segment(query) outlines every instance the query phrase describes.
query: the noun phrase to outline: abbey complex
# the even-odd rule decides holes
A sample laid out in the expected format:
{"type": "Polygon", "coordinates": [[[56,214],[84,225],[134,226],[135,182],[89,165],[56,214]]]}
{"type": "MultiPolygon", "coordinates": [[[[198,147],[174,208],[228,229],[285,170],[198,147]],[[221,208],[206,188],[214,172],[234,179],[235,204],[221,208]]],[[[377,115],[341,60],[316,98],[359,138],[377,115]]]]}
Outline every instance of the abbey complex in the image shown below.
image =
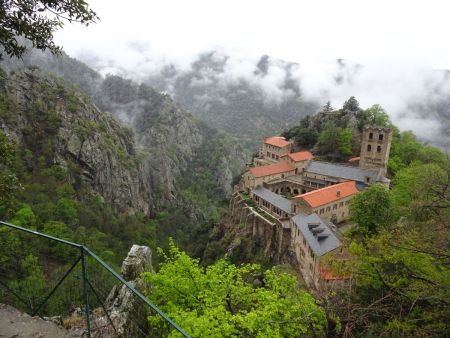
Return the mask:
{"type": "MultiPolygon", "coordinates": [[[[386,178],[387,166],[392,138],[392,129],[372,126],[364,128],[362,135],[360,157],[352,157],[347,164],[332,163],[315,160],[313,154],[306,150],[296,151],[293,141],[277,136],[266,138],[259,152],[248,169],[242,176],[230,202],[232,211],[241,222],[251,223],[255,237],[270,230],[275,238],[277,254],[281,257],[289,257],[296,270],[300,271],[307,285],[313,289],[320,289],[334,287],[350,281],[352,276],[335,276],[325,265],[327,254],[333,253],[337,256],[345,256],[341,249],[341,233],[339,229],[349,217],[349,203],[354,196],[371,184],[378,183],[389,185],[390,180],[386,178]]],[[[274,245],[268,242],[267,247],[274,245]]]]}

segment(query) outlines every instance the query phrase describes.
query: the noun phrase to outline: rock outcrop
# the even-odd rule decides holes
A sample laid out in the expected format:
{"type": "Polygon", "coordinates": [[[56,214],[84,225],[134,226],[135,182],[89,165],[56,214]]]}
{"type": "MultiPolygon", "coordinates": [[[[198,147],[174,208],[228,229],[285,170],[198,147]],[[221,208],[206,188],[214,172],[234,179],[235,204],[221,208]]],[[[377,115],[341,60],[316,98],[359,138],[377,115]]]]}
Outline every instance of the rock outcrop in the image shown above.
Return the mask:
{"type": "MultiPolygon", "coordinates": [[[[108,297],[106,304],[107,309],[116,331],[119,337],[136,337],[141,336],[141,332],[148,332],[148,326],[147,317],[149,309],[126,285],[115,286],[108,297]]],[[[143,272],[149,271],[153,271],[152,262],[152,252],[148,247],[144,246],[133,245],[122,265],[122,275],[132,286],[142,292],[146,289],[146,286],[140,277],[143,272]]],[[[108,318],[101,319],[106,323],[108,318]]]]}
{"type": "Polygon", "coordinates": [[[236,263],[242,263],[250,261],[254,261],[266,264],[276,264],[295,263],[294,256],[290,250],[290,229],[277,220],[264,217],[253,208],[249,206],[239,193],[234,193],[230,200],[230,209],[228,213],[222,217],[221,221],[215,228],[209,240],[208,245],[205,251],[204,259],[208,261],[220,258],[224,252],[236,263]]]}

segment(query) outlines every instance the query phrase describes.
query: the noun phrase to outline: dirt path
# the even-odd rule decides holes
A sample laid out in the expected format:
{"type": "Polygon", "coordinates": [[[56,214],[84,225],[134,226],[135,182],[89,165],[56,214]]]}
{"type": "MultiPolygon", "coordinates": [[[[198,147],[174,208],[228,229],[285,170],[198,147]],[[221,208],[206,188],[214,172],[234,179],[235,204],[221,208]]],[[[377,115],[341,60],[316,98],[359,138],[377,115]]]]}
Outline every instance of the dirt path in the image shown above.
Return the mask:
{"type": "Polygon", "coordinates": [[[0,304],[0,338],[40,338],[55,337],[68,338],[81,337],[69,332],[58,326],[54,323],[47,321],[45,321],[38,317],[32,317],[27,314],[23,313],[8,305],[0,304]]]}

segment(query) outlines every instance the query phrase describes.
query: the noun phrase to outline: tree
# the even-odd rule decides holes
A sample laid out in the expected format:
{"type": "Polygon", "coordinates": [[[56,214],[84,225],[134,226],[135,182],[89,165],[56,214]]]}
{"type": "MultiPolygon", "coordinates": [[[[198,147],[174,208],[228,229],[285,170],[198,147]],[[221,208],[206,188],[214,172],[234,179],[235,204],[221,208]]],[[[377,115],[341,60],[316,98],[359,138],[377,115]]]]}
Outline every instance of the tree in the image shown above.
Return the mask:
{"type": "Polygon", "coordinates": [[[16,203],[16,195],[21,186],[15,172],[13,170],[13,163],[16,155],[14,145],[10,142],[5,134],[0,130],[0,218],[5,219],[13,212],[14,206],[16,203]]]}
{"type": "Polygon", "coordinates": [[[391,224],[393,215],[392,212],[392,206],[390,193],[387,187],[381,184],[376,184],[369,187],[355,196],[350,203],[350,220],[356,223],[370,234],[376,233],[381,228],[387,225],[391,224]]]}
{"type": "Polygon", "coordinates": [[[23,274],[24,278],[16,281],[12,282],[12,287],[28,304],[31,309],[35,309],[43,299],[45,295],[47,288],[47,283],[44,275],[40,266],[38,258],[32,255],[27,255],[21,263],[21,270],[23,274]]]}
{"type": "Polygon", "coordinates": [[[318,137],[318,133],[312,128],[300,128],[295,136],[295,140],[298,145],[304,148],[309,149],[313,147],[317,141],[318,137]]]}
{"type": "MultiPolygon", "coordinates": [[[[450,271],[449,267],[450,249],[450,184],[449,167],[445,169],[435,163],[427,164],[415,163],[397,172],[393,182],[395,186],[391,192],[392,207],[400,217],[396,225],[393,221],[389,227],[379,228],[361,241],[359,236],[354,236],[348,250],[350,254],[346,266],[352,268],[354,280],[354,288],[348,292],[343,290],[335,295],[328,294],[325,300],[328,311],[340,318],[344,336],[356,336],[437,337],[445,337],[450,335],[450,325],[448,319],[450,315],[450,271]]],[[[375,203],[371,197],[365,196],[371,206],[368,212],[360,212],[364,216],[368,216],[377,217],[375,203]]],[[[378,199],[381,209],[386,209],[386,197],[378,199]]],[[[377,223],[382,224],[385,212],[379,212],[377,223]]],[[[378,194],[384,196],[385,191],[378,194]]],[[[365,200],[361,197],[360,204],[365,200]]]]}
{"type": "Polygon", "coordinates": [[[393,206],[399,215],[412,217],[415,219],[427,219],[434,215],[450,210],[450,193],[448,169],[446,170],[434,163],[425,164],[415,163],[415,164],[401,170],[396,175],[393,180],[394,186],[392,193],[392,198],[393,206]]]}
{"type": "Polygon", "coordinates": [[[343,111],[348,110],[353,112],[357,112],[360,110],[359,103],[354,96],[351,96],[348,100],[344,102],[343,107],[343,111]]]}
{"type": "Polygon", "coordinates": [[[6,54],[12,57],[21,57],[27,48],[25,42],[20,37],[27,39],[31,42],[33,47],[43,50],[49,49],[53,53],[57,53],[61,51],[60,47],[56,46],[53,40],[53,33],[63,26],[66,21],[71,22],[76,22],[87,25],[98,20],[96,13],[92,11],[84,0],[40,0],[36,1],[18,0],[7,0],[1,2],[0,9],[0,43],[3,47],[6,54]]]}
{"type": "Polygon", "coordinates": [[[331,102],[330,101],[326,101],[328,102],[323,106],[322,111],[325,112],[331,112],[335,109],[331,106],[331,102]]]}
{"type": "Polygon", "coordinates": [[[340,128],[336,126],[333,122],[328,122],[324,130],[320,134],[318,140],[318,144],[317,144],[319,152],[323,154],[335,154],[338,152],[341,141],[341,132],[340,128]]]}
{"type": "Polygon", "coordinates": [[[381,127],[391,127],[392,123],[390,120],[389,116],[380,104],[376,104],[365,110],[361,110],[357,115],[358,123],[358,128],[361,132],[365,126],[371,125],[381,127]]]}
{"type": "MultiPolygon", "coordinates": [[[[309,293],[298,289],[295,276],[279,273],[274,269],[262,272],[260,266],[253,263],[237,267],[223,258],[207,268],[199,267],[199,261],[191,258],[185,253],[181,251],[171,242],[169,252],[157,273],[144,273],[144,278],[151,286],[150,300],[156,304],[190,334],[194,337],[286,337],[319,335],[324,331],[325,319],[324,313],[309,293]]],[[[165,325],[157,315],[148,317],[152,327],[161,330],[165,325]]],[[[176,336],[173,332],[170,336],[176,336]]]]}
{"type": "Polygon", "coordinates": [[[25,204],[15,213],[15,214],[11,222],[16,225],[24,227],[34,229],[35,231],[37,221],[36,217],[32,209],[29,205],[25,204]]]}
{"type": "Polygon", "coordinates": [[[348,156],[352,155],[352,139],[353,137],[352,132],[349,128],[345,128],[341,130],[340,138],[339,149],[340,153],[344,156],[348,156]]]}

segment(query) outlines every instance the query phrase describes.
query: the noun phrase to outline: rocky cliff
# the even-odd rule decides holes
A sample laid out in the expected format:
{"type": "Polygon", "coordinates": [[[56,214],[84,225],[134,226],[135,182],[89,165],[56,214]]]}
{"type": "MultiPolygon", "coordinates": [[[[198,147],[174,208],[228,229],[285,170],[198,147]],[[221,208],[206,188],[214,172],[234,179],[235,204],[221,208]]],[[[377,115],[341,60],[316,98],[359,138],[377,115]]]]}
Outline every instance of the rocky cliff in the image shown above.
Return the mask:
{"type": "Polygon", "coordinates": [[[32,169],[40,165],[40,161],[59,166],[66,172],[68,181],[75,185],[85,185],[90,187],[92,191],[99,194],[120,212],[132,212],[139,211],[148,213],[153,203],[151,188],[145,179],[143,163],[137,155],[132,131],[118,123],[113,117],[98,110],[88,97],[77,90],[69,87],[55,77],[47,76],[35,69],[28,69],[10,74],[2,73],[1,94],[3,107],[0,122],[1,129],[17,143],[25,146],[29,152],[28,166],[32,169]]]}
{"type": "Polygon", "coordinates": [[[151,211],[158,211],[163,205],[179,203],[181,186],[187,184],[182,182],[186,177],[185,172],[194,172],[205,167],[203,158],[209,155],[204,152],[215,152],[214,165],[208,162],[208,169],[214,178],[215,190],[219,189],[225,198],[231,191],[232,178],[240,174],[246,160],[246,158],[240,145],[225,134],[205,126],[172,100],[170,96],[158,92],[147,85],[137,83],[119,76],[110,75],[105,78],[82,63],[65,55],[57,56],[31,49],[20,62],[16,60],[5,60],[2,66],[9,70],[20,69],[36,65],[45,72],[49,72],[61,77],[69,84],[76,84],[92,101],[100,110],[109,112],[134,131],[134,139],[143,171],[141,190],[150,188],[151,211]],[[220,150],[211,148],[211,144],[219,146],[220,150]],[[202,168],[196,167],[202,161],[202,168]]]}

